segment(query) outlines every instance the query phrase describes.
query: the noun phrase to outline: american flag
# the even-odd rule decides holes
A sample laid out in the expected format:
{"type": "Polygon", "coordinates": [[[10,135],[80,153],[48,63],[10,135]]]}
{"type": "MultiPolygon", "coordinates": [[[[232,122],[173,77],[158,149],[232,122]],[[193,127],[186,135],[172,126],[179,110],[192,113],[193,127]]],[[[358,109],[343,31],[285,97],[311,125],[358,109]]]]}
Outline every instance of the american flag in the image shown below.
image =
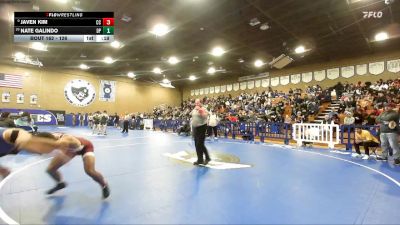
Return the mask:
{"type": "Polygon", "coordinates": [[[22,83],[23,77],[20,75],[12,75],[8,74],[0,73],[0,87],[18,88],[22,89],[21,88],[23,87],[22,83]]]}

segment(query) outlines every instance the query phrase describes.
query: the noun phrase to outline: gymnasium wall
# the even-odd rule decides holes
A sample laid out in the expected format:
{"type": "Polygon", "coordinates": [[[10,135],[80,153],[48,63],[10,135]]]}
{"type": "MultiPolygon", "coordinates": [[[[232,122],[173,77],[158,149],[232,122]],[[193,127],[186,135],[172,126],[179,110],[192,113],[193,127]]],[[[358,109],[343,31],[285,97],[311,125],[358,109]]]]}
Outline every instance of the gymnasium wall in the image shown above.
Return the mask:
{"type": "MultiPolygon", "coordinates": [[[[365,63],[370,63],[382,60],[387,61],[385,60],[400,59],[400,51],[393,51],[393,52],[377,54],[373,54],[357,58],[351,58],[316,64],[300,66],[286,69],[268,71],[270,78],[307,72],[311,72],[331,68],[355,65],[365,63]]],[[[332,80],[326,78],[322,81],[317,81],[313,80],[308,83],[301,82],[297,84],[280,85],[273,87],[271,86],[273,90],[283,91],[286,92],[291,88],[300,88],[304,90],[307,86],[319,84],[324,88],[333,86],[339,81],[343,82],[356,83],[359,81],[364,82],[369,81],[373,82],[381,79],[386,80],[400,77],[400,73],[393,73],[389,72],[385,69],[384,73],[377,75],[368,74],[366,75],[358,75],[356,74],[352,77],[347,79],[342,77],[332,80]]],[[[183,88],[183,99],[185,100],[189,98],[198,98],[204,96],[215,96],[232,94],[232,96],[236,96],[243,92],[251,93],[259,91],[260,92],[267,89],[263,87],[236,91],[232,91],[223,93],[203,95],[191,96],[191,90],[221,85],[237,83],[239,79],[235,78],[227,78],[225,76],[223,80],[212,78],[208,81],[204,78],[197,80],[196,84],[188,85],[183,88]]],[[[251,75],[249,74],[243,74],[242,76],[251,75]]],[[[260,69],[259,73],[264,72],[260,69]]],[[[212,76],[219,76],[216,74],[212,76]]]]}
{"type": "Polygon", "coordinates": [[[64,110],[68,113],[72,112],[76,113],[81,112],[93,112],[99,110],[106,110],[110,113],[141,112],[148,112],[152,111],[153,107],[162,104],[175,105],[179,105],[181,101],[181,91],[177,89],[171,89],[163,88],[158,85],[154,85],[146,83],[138,82],[125,78],[97,76],[88,72],[77,70],[52,70],[44,68],[37,69],[32,67],[27,68],[0,64],[0,73],[18,74],[24,75],[23,84],[23,89],[8,88],[0,87],[0,94],[6,91],[11,93],[11,103],[6,103],[0,102],[0,108],[8,108],[58,110],[64,110]],[[94,87],[96,91],[96,98],[91,104],[86,107],[77,107],[70,104],[64,96],[64,88],[67,83],[74,79],[83,79],[91,83],[94,87]],[[115,102],[107,102],[99,101],[99,96],[100,80],[111,80],[116,81],[116,95],[115,102]],[[24,104],[16,104],[16,95],[19,93],[24,93],[25,97],[24,104]],[[38,101],[37,105],[31,105],[28,97],[32,94],[38,95],[38,101]]]}

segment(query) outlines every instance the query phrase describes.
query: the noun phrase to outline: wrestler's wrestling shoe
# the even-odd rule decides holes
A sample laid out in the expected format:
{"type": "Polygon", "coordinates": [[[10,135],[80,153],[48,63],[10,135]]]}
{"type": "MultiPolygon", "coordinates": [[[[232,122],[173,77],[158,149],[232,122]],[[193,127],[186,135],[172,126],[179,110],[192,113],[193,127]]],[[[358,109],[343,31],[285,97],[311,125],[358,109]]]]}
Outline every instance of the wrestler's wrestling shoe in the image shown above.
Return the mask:
{"type": "Polygon", "coordinates": [[[61,182],[59,183],[53,188],[47,191],[46,194],[50,195],[56,192],[57,191],[62,189],[66,187],[66,183],[65,182],[61,182]]]}
{"type": "Polygon", "coordinates": [[[104,199],[108,198],[110,194],[110,190],[108,184],[106,185],[102,188],[103,199],[104,199]]]}

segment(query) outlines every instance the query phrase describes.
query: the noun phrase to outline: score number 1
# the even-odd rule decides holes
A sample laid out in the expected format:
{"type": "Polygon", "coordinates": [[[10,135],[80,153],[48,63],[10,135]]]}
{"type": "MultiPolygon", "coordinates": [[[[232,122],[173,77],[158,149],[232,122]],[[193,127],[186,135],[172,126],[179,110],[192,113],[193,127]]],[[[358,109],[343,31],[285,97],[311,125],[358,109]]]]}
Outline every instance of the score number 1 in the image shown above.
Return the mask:
{"type": "Polygon", "coordinates": [[[114,33],[114,18],[103,18],[102,23],[103,21],[102,27],[103,25],[103,35],[113,35],[114,33]]]}

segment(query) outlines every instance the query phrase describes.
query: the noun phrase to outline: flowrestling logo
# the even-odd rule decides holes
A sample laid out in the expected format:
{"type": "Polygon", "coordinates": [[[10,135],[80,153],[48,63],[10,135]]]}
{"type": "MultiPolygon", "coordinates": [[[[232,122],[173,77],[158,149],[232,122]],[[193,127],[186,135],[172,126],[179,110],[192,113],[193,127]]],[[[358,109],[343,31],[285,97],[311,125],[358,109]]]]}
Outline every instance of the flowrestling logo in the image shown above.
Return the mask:
{"type": "Polygon", "coordinates": [[[87,106],[93,102],[95,98],[96,94],[93,85],[88,82],[84,80],[78,79],[71,81],[67,83],[64,89],[64,93],[65,97],[69,103],[75,106],[79,107],[83,107],[87,106]]]}

